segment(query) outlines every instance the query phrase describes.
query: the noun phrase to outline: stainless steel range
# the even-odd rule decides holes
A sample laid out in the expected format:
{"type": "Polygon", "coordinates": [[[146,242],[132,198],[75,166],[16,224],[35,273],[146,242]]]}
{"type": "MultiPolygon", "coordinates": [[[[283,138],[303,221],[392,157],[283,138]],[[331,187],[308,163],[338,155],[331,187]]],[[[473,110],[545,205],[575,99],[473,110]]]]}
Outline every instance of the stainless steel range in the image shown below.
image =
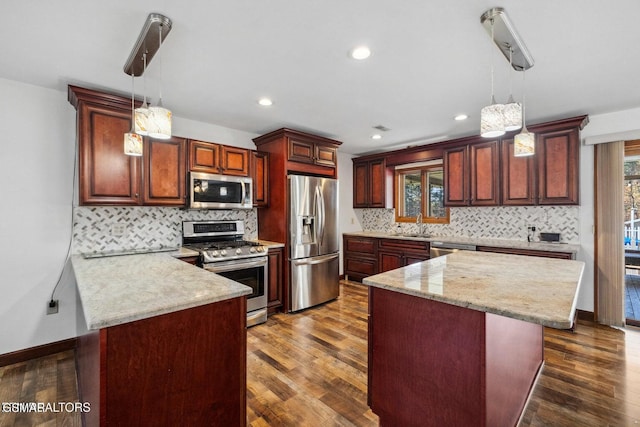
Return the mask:
{"type": "Polygon", "coordinates": [[[244,221],[183,221],[183,246],[199,252],[198,266],[250,287],[254,291],[247,297],[247,326],[252,326],[267,321],[267,299],[268,263],[267,250],[257,242],[243,240],[244,230],[244,221]]]}

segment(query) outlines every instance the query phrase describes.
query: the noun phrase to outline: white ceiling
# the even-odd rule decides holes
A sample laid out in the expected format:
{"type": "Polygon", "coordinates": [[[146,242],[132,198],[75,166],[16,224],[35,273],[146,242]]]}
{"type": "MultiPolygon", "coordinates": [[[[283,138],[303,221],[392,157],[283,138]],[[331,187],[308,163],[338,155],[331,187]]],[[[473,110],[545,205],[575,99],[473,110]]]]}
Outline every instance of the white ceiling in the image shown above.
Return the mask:
{"type": "MultiPolygon", "coordinates": [[[[527,123],[533,123],[585,114],[601,114],[640,106],[640,0],[489,1],[485,0],[233,0],[221,1],[117,0],[107,1],[67,0],[45,1],[3,0],[2,5],[3,24],[0,28],[0,77],[65,91],[68,83],[127,94],[132,82],[122,69],[149,12],[161,12],[173,20],[173,28],[162,47],[163,103],[177,116],[260,134],[287,126],[343,141],[342,150],[353,154],[384,150],[479,133],[479,111],[490,99],[490,58],[493,51],[498,101],[505,101],[509,92],[509,66],[480,23],[480,15],[491,7],[503,7],[536,61],[526,75],[527,123]],[[374,52],[368,60],[358,62],[348,57],[349,49],[364,43],[374,52]],[[391,128],[379,142],[370,139],[377,124],[391,128]],[[275,105],[267,109],[256,104],[260,96],[271,96],[275,105]],[[466,122],[454,122],[453,117],[460,112],[470,115],[466,122]]],[[[159,90],[159,61],[157,56],[146,71],[146,89],[154,100],[159,90]]],[[[513,72],[515,98],[521,100],[521,73],[513,72]]],[[[142,79],[136,79],[136,94],[142,95],[142,79]]]]}

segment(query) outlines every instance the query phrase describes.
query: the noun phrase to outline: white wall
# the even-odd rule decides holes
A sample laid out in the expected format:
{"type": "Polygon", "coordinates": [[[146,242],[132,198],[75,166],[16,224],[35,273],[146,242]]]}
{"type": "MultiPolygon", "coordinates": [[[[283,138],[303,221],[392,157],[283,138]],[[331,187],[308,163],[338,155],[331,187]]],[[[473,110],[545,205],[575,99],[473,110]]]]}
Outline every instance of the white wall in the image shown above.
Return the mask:
{"type": "Polygon", "coordinates": [[[0,354],[75,336],[75,288],[70,285],[68,273],[64,275],[62,283],[56,293],[56,298],[60,300],[60,313],[46,316],[46,306],[64,264],[71,234],[73,171],[75,143],[75,117],[73,107],[67,102],[65,93],[0,79],[0,133],[3,139],[0,160],[0,196],[3,200],[0,212],[0,296],[0,354]]]}
{"type": "MultiPolygon", "coordinates": [[[[67,100],[67,93],[55,91],[0,78],[0,133],[3,139],[0,160],[0,196],[3,200],[0,211],[0,350],[1,354],[74,337],[76,333],[76,307],[75,284],[70,266],[65,271],[55,296],[60,302],[59,314],[46,315],[46,306],[65,262],[72,226],[73,167],[75,158],[76,112],[67,100]]],[[[251,139],[258,135],[174,116],[174,133],[181,136],[248,148],[255,148],[251,139]]]]}

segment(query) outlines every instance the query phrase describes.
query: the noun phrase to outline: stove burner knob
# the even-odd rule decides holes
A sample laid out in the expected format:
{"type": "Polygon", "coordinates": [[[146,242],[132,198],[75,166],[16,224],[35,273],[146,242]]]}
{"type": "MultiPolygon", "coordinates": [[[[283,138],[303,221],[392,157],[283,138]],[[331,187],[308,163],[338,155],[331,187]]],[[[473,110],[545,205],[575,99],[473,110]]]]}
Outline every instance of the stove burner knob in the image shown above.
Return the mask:
{"type": "Polygon", "coordinates": [[[256,248],[255,247],[251,247],[249,250],[250,253],[254,253],[256,252],[256,248]]]}
{"type": "Polygon", "coordinates": [[[214,257],[220,256],[219,255],[219,254],[218,250],[215,250],[211,252],[211,256],[214,257]]]}
{"type": "Polygon", "coordinates": [[[236,249],[235,253],[238,255],[242,254],[242,250],[243,249],[239,248],[237,249],[236,249]]]}
{"type": "Polygon", "coordinates": [[[223,256],[225,256],[227,254],[226,249],[225,251],[224,249],[220,251],[220,255],[223,256]]]}
{"type": "Polygon", "coordinates": [[[264,250],[265,250],[263,246],[258,246],[257,249],[258,252],[264,252],[264,250]]]}

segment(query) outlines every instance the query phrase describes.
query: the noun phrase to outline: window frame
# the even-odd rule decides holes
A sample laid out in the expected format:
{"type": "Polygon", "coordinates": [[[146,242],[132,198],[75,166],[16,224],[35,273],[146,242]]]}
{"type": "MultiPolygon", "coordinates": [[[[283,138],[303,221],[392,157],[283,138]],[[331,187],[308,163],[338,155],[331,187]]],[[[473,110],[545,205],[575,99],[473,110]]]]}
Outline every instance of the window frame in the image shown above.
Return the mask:
{"type": "Polygon", "coordinates": [[[404,213],[402,208],[404,205],[400,199],[405,192],[400,190],[401,175],[411,173],[420,172],[421,178],[421,198],[420,209],[422,216],[422,223],[443,224],[448,224],[450,221],[450,208],[445,206],[445,211],[446,215],[442,217],[431,217],[426,215],[427,209],[428,197],[426,197],[427,183],[428,173],[437,170],[443,171],[443,164],[428,165],[413,167],[399,168],[394,171],[394,195],[395,221],[398,222],[408,223],[417,221],[417,216],[411,217],[401,215],[404,213]]]}

